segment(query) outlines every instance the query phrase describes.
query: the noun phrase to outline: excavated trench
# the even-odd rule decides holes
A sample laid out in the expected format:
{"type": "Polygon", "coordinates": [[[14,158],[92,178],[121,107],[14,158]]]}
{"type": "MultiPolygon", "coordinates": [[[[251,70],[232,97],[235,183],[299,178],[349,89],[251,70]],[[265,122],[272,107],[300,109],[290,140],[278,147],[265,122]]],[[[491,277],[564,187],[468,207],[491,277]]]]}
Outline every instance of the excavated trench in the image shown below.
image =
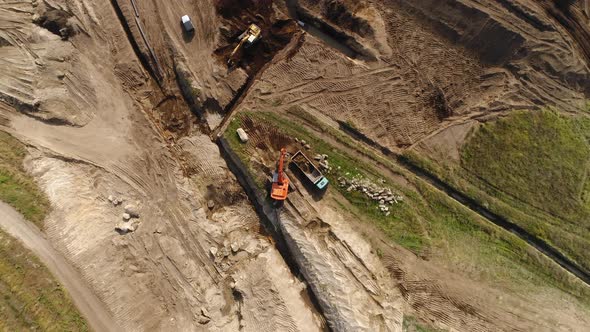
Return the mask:
{"type": "MultiPolygon", "coordinates": [[[[223,129],[236,107],[247,94],[254,81],[283,49],[288,48],[299,32],[295,21],[277,18],[272,7],[272,3],[268,1],[253,1],[247,0],[238,2],[225,0],[216,0],[216,12],[221,16],[223,23],[221,31],[221,46],[215,50],[214,54],[219,62],[225,66],[238,41],[238,37],[247,29],[250,24],[255,24],[261,28],[261,38],[250,47],[243,47],[238,52],[239,57],[235,67],[239,67],[247,73],[248,77],[246,81],[239,89],[228,104],[220,112],[225,116],[221,123],[213,132],[212,137],[215,138],[223,129]]],[[[234,67],[228,70],[235,70],[234,67]]]]}
{"type": "MultiPolygon", "coordinates": [[[[225,116],[222,123],[213,134],[230,169],[246,192],[257,212],[266,231],[273,237],[276,247],[294,275],[305,283],[305,279],[280,230],[277,210],[266,199],[248,173],[247,169],[222,137],[216,137],[223,129],[224,125],[246,95],[255,78],[261,74],[277,53],[289,43],[294,35],[293,22],[282,21],[273,23],[267,17],[258,15],[253,12],[246,12],[246,21],[250,20],[271,30],[273,26],[279,37],[275,45],[262,44],[244,53],[244,61],[240,65],[249,75],[248,80],[236,94],[224,111],[225,116]]],[[[534,236],[514,223],[482,206],[474,200],[432,174],[416,165],[406,158],[382,146],[342,122],[341,129],[351,136],[378,149],[384,154],[394,158],[409,171],[432,185],[463,205],[472,210],[491,222],[518,236],[540,252],[590,286],[590,274],[546,242],[534,236]]],[[[297,0],[285,0],[292,20],[304,22],[302,29],[348,57],[370,61],[377,58],[352,37],[341,31],[337,30],[331,25],[300,7],[297,0]]],[[[158,82],[158,77],[142,54],[130,31],[115,0],[111,0],[138,58],[154,79],[158,82]]],[[[228,41],[235,38],[236,33],[246,28],[243,11],[238,15],[230,11],[220,14],[225,15],[230,28],[227,37],[228,41]]],[[[325,316],[317,298],[309,287],[306,291],[310,303],[316,311],[325,316]]],[[[217,50],[216,55],[222,60],[232,50],[229,44],[217,50]]]]}
{"type": "MultiPolygon", "coordinates": [[[[254,180],[250,175],[248,169],[233,151],[225,138],[220,137],[217,141],[223,156],[229,168],[236,177],[252,203],[261,221],[264,228],[273,238],[275,246],[285,261],[291,272],[295,276],[301,281],[307,285],[305,278],[290,250],[285,238],[280,229],[279,211],[280,207],[274,206],[269,202],[266,196],[260,192],[254,180]]],[[[310,287],[306,287],[306,294],[311,306],[324,317],[324,313],[318,299],[312,291],[310,287]]],[[[329,325],[325,325],[325,330],[330,331],[329,325]]]]}
{"type": "Polygon", "coordinates": [[[327,45],[339,51],[348,57],[355,59],[359,59],[367,61],[373,61],[377,58],[354,38],[343,31],[336,28],[319,17],[314,15],[298,4],[298,0],[286,0],[286,6],[290,17],[299,23],[303,30],[322,41],[327,45]]]}
{"type": "Polygon", "coordinates": [[[152,79],[156,82],[159,88],[163,91],[162,80],[162,76],[160,72],[154,69],[145,53],[142,50],[140,45],[134,37],[129,23],[126,19],[124,14],[117,0],[111,0],[111,4],[118,18],[120,23],[124,30],[128,40],[136,56],[139,60],[143,67],[148,73],[152,79]]]}
{"type": "MultiPolygon", "coordinates": [[[[279,221],[277,210],[266,201],[262,194],[258,192],[255,183],[249,176],[245,167],[238,158],[231,150],[223,138],[219,138],[218,142],[222,156],[226,161],[229,168],[236,177],[246,192],[260,218],[265,231],[274,239],[273,243],[289,268],[291,273],[302,282],[307,285],[305,278],[291,254],[287,245],[277,226],[279,221]]],[[[225,109],[226,115],[224,119],[224,124],[231,116],[231,112],[240,102],[244,98],[257,75],[261,74],[266,66],[270,63],[276,54],[291,42],[297,28],[295,21],[289,20],[287,21],[279,21],[278,24],[270,25],[272,37],[270,42],[257,46],[263,49],[262,55],[253,53],[246,54],[245,69],[249,75],[247,82],[242,86],[225,109]]],[[[122,25],[138,59],[154,80],[159,83],[159,77],[142,51],[134,37],[122,11],[116,0],[110,1],[122,25]]],[[[317,299],[309,287],[305,289],[304,301],[325,319],[325,316],[317,299]]],[[[257,20],[260,25],[267,26],[269,22],[257,16],[252,16],[250,11],[250,18],[257,20]]],[[[217,127],[212,137],[216,137],[217,132],[223,127],[223,123],[217,127]]],[[[168,96],[161,103],[167,102],[171,99],[176,99],[172,96],[168,96]]],[[[234,31],[241,30],[238,24],[234,31]]],[[[324,329],[330,331],[329,327],[325,324],[324,329]]],[[[241,303],[241,299],[236,298],[237,303],[241,303]]],[[[216,55],[225,54],[223,51],[216,55]]],[[[234,293],[234,296],[241,296],[234,293]]]]}
{"type": "Polygon", "coordinates": [[[353,40],[352,38],[342,33],[337,31],[324,22],[302,8],[297,0],[286,0],[287,9],[291,18],[300,23],[299,24],[303,30],[322,41],[327,45],[339,51],[348,57],[355,59],[365,57],[360,52],[347,45],[347,41],[353,40]]]}
{"type": "Polygon", "coordinates": [[[557,249],[545,241],[535,236],[508,219],[491,211],[472,198],[458,190],[448,183],[442,180],[434,174],[416,164],[403,155],[394,152],[371,139],[351,126],[344,122],[339,122],[340,129],[356,140],[363,142],[379,150],[385,155],[393,158],[404,168],[423,180],[427,182],[450,197],[494,224],[514,234],[526,242],[534,248],[588,285],[590,285],[590,273],[564,255],[557,249]]]}

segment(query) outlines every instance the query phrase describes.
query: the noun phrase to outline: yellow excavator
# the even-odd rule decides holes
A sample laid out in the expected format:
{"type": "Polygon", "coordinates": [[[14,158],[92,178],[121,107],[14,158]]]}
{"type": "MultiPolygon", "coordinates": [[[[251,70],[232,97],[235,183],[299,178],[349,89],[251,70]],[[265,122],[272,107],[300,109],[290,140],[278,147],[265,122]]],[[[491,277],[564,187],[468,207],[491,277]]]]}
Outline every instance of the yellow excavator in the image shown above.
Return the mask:
{"type": "Polygon", "coordinates": [[[228,62],[228,66],[233,66],[236,61],[235,56],[242,47],[248,47],[255,43],[256,41],[260,39],[261,35],[261,29],[255,24],[250,24],[250,26],[238,37],[239,41],[238,45],[234,48],[229,57],[228,62]]]}

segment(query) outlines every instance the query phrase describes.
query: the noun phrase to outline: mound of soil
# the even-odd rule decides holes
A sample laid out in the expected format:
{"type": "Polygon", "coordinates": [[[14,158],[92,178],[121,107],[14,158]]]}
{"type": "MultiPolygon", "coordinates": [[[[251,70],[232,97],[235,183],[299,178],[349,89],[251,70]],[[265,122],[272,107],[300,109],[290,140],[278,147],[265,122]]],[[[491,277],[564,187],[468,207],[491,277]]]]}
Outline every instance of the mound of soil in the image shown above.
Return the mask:
{"type": "Polygon", "coordinates": [[[364,37],[370,37],[374,36],[374,30],[366,20],[354,15],[352,9],[340,0],[327,0],[324,4],[323,11],[323,15],[329,20],[336,24],[340,27],[356,33],[364,37]]]}
{"type": "Polygon", "coordinates": [[[64,10],[53,8],[49,8],[51,9],[46,10],[35,23],[44,28],[48,30],[54,34],[66,39],[73,35],[74,31],[68,21],[72,15],[64,10]]]}

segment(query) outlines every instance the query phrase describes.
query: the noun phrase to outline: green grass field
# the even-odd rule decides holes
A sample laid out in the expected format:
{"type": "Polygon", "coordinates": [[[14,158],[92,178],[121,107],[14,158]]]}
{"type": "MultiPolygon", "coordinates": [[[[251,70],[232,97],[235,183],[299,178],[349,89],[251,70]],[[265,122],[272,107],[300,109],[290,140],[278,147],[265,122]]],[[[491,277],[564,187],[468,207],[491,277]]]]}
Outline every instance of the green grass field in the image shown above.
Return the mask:
{"type": "MultiPolygon", "coordinates": [[[[283,132],[291,136],[305,139],[312,147],[310,154],[321,153],[328,153],[331,166],[339,170],[327,175],[332,184],[329,189],[338,191],[346,201],[335,199],[341,210],[356,216],[358,220],[375,224],[393,241],[420,255],[428,255],[448,263],[451,267],[476,279],[499,283],[515,291],[525,291],[541,284],[554,286],[578,298],[585,303],[590,304],[590,290],[580,282],[552,264],[548,259],[526,245],[524,241],[492,224],[410,174],[405,174],[411,187],[401,187],[388,181],[385,184],[404,196],[404,203],[396,206],[391,216],[386,217],[375,208],[374,203],[356,192],[348,192],[336,184],[336,180],[342,173],[359,174],[369,178],[379,178],[384,176],[371,166],[338,149],[315,136],[300,123],[274,113],[266,112],[249,112],[241,114],[277,127],[283,132]]],[[[238,118],[225,134],[233,148],[243,157],[246,164],[249,159],[245,146],[235,138],[235,129],[241,125],[238,118]]],[[[398,172],[399,168],[392,164],[391,168],[398,172]]],[[[328,128],[321,128],[323,132],[328,132],[328,128]]],[[[347,147],[349,142],[343,142],[347,147]]]]}
{"type": "MultiPolygon", "coordinates": [[[[88,331],[87,325],[65,292],[49,272],[30,251],[25,248],[17,241],[0,230],[0,331],[88,331]]],[[[0,131],[0,200],[5,202],[12,206],[28,219],[40,226],[49,210],[49,202],[31,177],[27,175],[22,166],[26,153],[24,146],[10,135],[0,131]]]]}
{"type": "MultiPolygon", "coordinates": [[[[532,234],[550,243],[573,261],[590,270],[590,220],[588,216],[588,190],[590,186],[587,176],[589,161],[590,120],[584,116],[578,117],[564,116],[549,110],[530,112],[515,112],[494,122],[487,123],[471,133],[461,151],[461,164],[455,164],[442,161],[435,162],[415,152],[409,152],[405,155],[416,164],[429,171],[490,210],[518,224],[532,234]]],[[[533,263],[535,274],[545,281],[582,299],[584,303],[589,304],[588,287],[576,282],[554,266],[545,263],[531,254],[524,256],[519,252],[520,261],[528,261],[533,263]]],[[[507,244],[506,250],[523,252],[512,242],[507,244]]]]}
{"type": "Polygon", "coordinates": [[[31,252],[26,249],[17,241],[0,230],[0,331],[87,331],[88,329],[84,320],[77,311],[67,294],[53,278],[50,273],[31,252]]]}
{"type": "MultiPolygon", "coordinates": [[[[589,123],[580,119],[566,118],[550,111],[516,112],[495,122],[482,125],[463,148],[461,163],[466,170],[493,186],[536,208],[561,218],[574,222],[590,219],[589,206],[581,197],[587,196],[587,175],[590,164],[590,147],[583,126],[589,123]]],[[[585,131],[590,136],[590,131],[585,131]]]]}
{"type": "Polygon", "coordinates": [[[49,208],[49,202],[43,193],[38,189],[36,184],[31,177],[27,175],[23,167],[23,161],[26,155],[25,149],[23,145],[7,133],[0,131],[0,200],[5,202],[12,206],[18,211],[27,219],[42,227],[43,220],[49,208]]]}
{"type": "Polygon", "coordinates": [[[515,112],[507,117],[483,126],[473,134],[462,150],[461,166],[466,172],[459,170],[451,178],[462,187],[478,200],[487,204],[492,210],[510,219],[537,236],[551,243],[574,261],[590,271],[590,183],[588,176],[590,165],[590,119],[583,117],[566,117],[549,110],[533,112],[515,112]]]}

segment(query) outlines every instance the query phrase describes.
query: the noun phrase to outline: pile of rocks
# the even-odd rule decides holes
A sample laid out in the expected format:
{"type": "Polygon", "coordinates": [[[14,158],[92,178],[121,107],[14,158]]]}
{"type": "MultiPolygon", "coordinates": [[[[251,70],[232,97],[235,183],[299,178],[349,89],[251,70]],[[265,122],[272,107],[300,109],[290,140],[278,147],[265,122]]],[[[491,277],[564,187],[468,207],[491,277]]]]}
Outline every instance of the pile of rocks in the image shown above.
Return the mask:
{"type": "Polygon", "coordinates": [[[327,173],[331,173],[329,172],[333,169],[332,168],[329,164],[328,159],[328,155],[324,154],[317,154],[314,156],[314,160],[318,161],[319,166],[321,171],[327,173]]]}
{"type": "Polygon", "coordinates": [[[109,195],[108,197],[108,201],[112,203],[115,207],[116,206],[120,205],[123,201],[123,199],[122,198],[118,198],[112,195],[109,195]]]}
{"type": "Polygon", "coordinates": [[[299,138],[295,138],[295,141],[301,144],[305,149],[310,150],[311,148],[311,147],[306,141],[302,139],[300,140],[299,138]]]}
{"type": "MultiPolygon", "coordinates": [[[[139,224],[139,211],[136,206],[131,204],[127,204],[124,208],[124,212],[122,215],[122,220],[116,227],[115,225],[115,230],[121,234],[126,234],[132,232],[136,230],[139,224]]],[[[108,199],[115,207],[120,205],[124,200],[110,195],[108,199]]]]}
{"type": "Polygon", "coordinates": [[[389,188],[377,185],[368,179],[357,177],[350,179],[341,176],[338,179],[338,183],[340,187],[346,187],[348,192],[353,191],[359,191],[369,198],[379,203],[377,208],[387,216],[391,213],[389,205],[397,204],[403,201],[403,197],[400,195],[395,193],[389,188]]]}

